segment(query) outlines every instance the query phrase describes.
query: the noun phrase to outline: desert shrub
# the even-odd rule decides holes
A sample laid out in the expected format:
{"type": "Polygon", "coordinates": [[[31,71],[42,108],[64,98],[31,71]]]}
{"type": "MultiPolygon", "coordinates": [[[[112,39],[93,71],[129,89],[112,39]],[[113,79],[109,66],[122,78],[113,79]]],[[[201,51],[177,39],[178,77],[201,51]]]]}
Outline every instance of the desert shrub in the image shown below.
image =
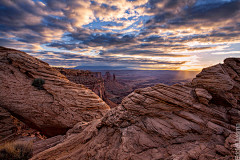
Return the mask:
{"type": "Polygon", "coordinates": [[[26,160],[30,159],[33,155],[32,142],[13,142],[11,143],[7,143],[1,146],[0,147],[0,159],[3,160],[26,160]]]}
{"type": "Polygon", "coordinates": [[[32,85],[38,89],[40,90],[44,90],[43,84],[46,82],[42,79],[40,78],[36,78],[38,79],[34,79],[32,85]]]}

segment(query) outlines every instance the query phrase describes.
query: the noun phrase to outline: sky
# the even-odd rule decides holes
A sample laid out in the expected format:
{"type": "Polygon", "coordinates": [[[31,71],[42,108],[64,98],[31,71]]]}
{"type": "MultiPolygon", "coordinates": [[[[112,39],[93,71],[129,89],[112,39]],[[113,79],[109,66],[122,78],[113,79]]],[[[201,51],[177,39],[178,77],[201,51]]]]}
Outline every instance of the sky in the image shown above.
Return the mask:
{"type": "Polygon", "coordinates": [[[110,69],[149,70],[200,70],[203,68],[223,62],[224,59],[230,57],[240,57],[240,0],[91,0],[0,0],[0,46],[13,48],[24,51],[37,58],[48,63],[52,66],[69,68],[82,67],[98,68],[105,67],[110,69]]]}

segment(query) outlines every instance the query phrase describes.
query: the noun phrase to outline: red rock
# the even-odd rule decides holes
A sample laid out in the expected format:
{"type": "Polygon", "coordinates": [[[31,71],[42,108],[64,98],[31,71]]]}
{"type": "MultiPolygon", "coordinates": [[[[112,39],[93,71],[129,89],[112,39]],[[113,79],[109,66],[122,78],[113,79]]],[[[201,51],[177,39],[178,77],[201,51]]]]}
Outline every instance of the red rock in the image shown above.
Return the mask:
{"type": "Polygon", "coordinates": [[[17,127],[15,126],[11,117],[11,114],[5,109],[1,107],[0,108],[0,144],[10,141],[14,140],[16,136],[17,127]]]}
{"type": "Polygon", "coordinates": [[[215,147],[217,153],[218,153],[224,156],[226,155],[230,155],[231,153],[230,154],[229,150],[227,150],[224,146],[220,145],[216,145],[216,149],[215,147]]]}
{"type": "Polygon", "coordinates": [[[73,83],[66,79],[66,77],[61,74],[56,70],[52,68],[46,63],[39,60],[23,52],[2,48],[0,48],[0,100],[1,106],[13,114],[20,120],[32,127],[43,132],[45,135],[52,136],[65,133],[69,129],[73,127],[77,122],[84,121],[90,121],[101,118],[109,109],[108,105],[100,98],[90,90],[82,85],[73,83]],[[32,85],[35,78],[40,78],[46,81],[44,82],[42,91],[32,85]]]}
{"type": "Polygon", "coordinates": [[[88,88],[90,89],[103,100],[112,108],[116,107],[118,105],[108,99],[105,89],[105,86],[104,81],[101,75],[101,72],[94,72],[79,70],[73,69],[55,68],[56,69],[65,76],[66,76],[67,79],[77,84],[82,84],[88,88]]]}
{"type": "Polygon", "coordinates": [[[113,81],[117,82],[115,81],[117,81],[116,78],[115,73],[113,73],[113,81]]]}
{"type": "MultiPolygon", "coordinates": [[[[57,159],[61,160],[70,159],[155,159],[219,159],[233,156],[232,136],[234,127],[238,119],[239,107],[237,103],[239,90],[239,84],[238,80],[240,68],[240,61],[236,59],[225,60],[225,64],[213,66],[203,70],[192,82],[186,85],[177,85],[169,86],[161,84],[154,86],[135,90],[135,91],[124,98],[119,106],[108,111],[103,117],[90,119],[87,115],[88,122],[84,122],[80,119],[78,123],[66,133],[65,139],[56,145],[35,155],[32,160],[48,159],[49,160],[57,159]],[[229,65],[230,61],[234,64],[229,65]]],[[[49,86],[44,83],[44,88],[48,90],[55,88],[62,92],[61,87],[49,82],[47,78],[48,83],[55,86],[49,86]]],[[[96,101],[93,96],[87,95],[85,101],[96,101]]],[[[97,111],[93,109],[87,113],[91,115],[97,111]]],[[[78,106],[83,106],[78,102],[75,107],[76,111],[78,106]]],[[[65,84],[70,84],[63,76],[65,84]]],[[[35,72],[41,75],[46,72],[35,72]]],[[[72,83],[74,91],[76,88],[75,84],[72,83]]],[[[103,107],[102,113],[108,109],[103,107]]],[[[67,99],[61,96],[65,103],[67,99]]],[[[84,111],[90,109],[84,107],[84,111]]],[[[33,114],[33,110],[28,110],[33,114]]],[[[69,118],[70,114],[64,118],[69,118]]],[[[86,93],[90,94],[89,89],[86,93]]],[[[10,98],[14,99],[14,95],[10,98]]]]}
{"type": "Polygon", "coordinates": [[[112,77],[109,71],[107,71],[104,76],[104,81],[108,82],[112,81],[112,77]]]}

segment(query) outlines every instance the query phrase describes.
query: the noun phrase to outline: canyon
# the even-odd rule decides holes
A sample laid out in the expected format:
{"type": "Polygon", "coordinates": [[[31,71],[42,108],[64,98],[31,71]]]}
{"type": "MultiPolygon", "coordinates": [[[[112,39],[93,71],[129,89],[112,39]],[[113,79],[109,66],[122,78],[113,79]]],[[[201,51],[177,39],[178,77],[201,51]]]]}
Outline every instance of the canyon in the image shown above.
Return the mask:
{"type": "MultiPolygon", "coordinates": [[[[48,139],[35,141],[33,145],[34,151],[32,160],[101,159],[117,159],[121,160],[128,159],[144,160],[149,159],[180,159],[187,160],[196,159],[203,160],[207,159],[226,160],[234,158],[235,154],[236,124],[240,122],[240,59],[236,58],[231,58],[225,59],[223,64],[218,64],[204,69],[190,82],[172,85],[160,84],[148,87],[136,89],[123,99],[117,107],[111,109],[101,98],[92,91],[83,85],[74,83],[70,81],[56,69],[52,68],[46,63],[20,51],[0,47],[0,106],[6,118],[5,124],[10,123],[8,116],[13,115],[35,129],[46,135],[48,139]],[[44,80],[43,89],[39,89],[32,85],[33,81],[40,78],[44,80]]],[[[104,83],[109,82],[114,83],[119,82],[117,78],[111,79],[107,73],[104,83]]],[[[2,126],[8,130],[14,130],[13,124],[9,128],[2,126]]],[[[89,74],[91,78],[91,73],[86,71],[82,74],[89,74]]]]}
{"type": "Polygon", "coordinates": [[[102,77],[101,72],[93,72],[81,70],[72,69],[56,68],[55,69],[57,70],[67,78],[68,80],[77,84],[82,84],[91,90],[97,95],[111,107],[109,108],[113,108],[117,106],[118,105],[108,99],[105,89],[105,81],[102,77]]]}

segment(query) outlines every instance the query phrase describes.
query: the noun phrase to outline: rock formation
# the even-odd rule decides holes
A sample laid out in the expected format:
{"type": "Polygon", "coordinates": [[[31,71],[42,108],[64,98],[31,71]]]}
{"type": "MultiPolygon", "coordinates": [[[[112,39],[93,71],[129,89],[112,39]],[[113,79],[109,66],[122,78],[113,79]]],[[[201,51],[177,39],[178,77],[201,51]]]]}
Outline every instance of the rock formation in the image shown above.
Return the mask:
{"type": "Polygon", "coordinates": [[[109,106],[100,98],[90,90],[84,86],[71,82],[59,72],[51,67],[46,63],[20,51],[0,47],[0,106],[8,111],[17,118],[31,127],[36,129],[48,136],[53,136],[63,134],[77,123],[80,122],[89,122],[93,120],[101,118],[109,110],[109,106]],[[43,85],[41,87],[32,85],[36,79],[41,80],[43,85]]]}
{"type": "Polygon", "coordinates": [[[104,77],[104,81],[107,82],[108,82],[115,81],[113,82],[117,81],[116,78],[115,73],[113,73],[113,76],[111,75],[109,71],[107,71],[103,77],[104,77]]]}
{"type": "Polygon", "coordinates": [[[57,145],[34,156],[31,160],[56,159],[60,160],[71,159],[117,159],[121,160],[128,159],[144,160],[149,159],[164,159],[168,160],[175,159],[182,159],[186,160],[195,159],[199,160],[212,159],[230,159],[234,157],[235,150],[234,146],[235,140],[236,123],[240,121],[239,88],[240,82],[240,59],[229,58],[225,60],[224,64],[220,64],[204,69],[192,82],[185,85],[178,84],[171,86],[161,84],[154,86],[135,90],[135,91],[123,99],[122,103],[117,107],[110,110],[102,119],[94,120],[90,122],[77,124],[67,132],[65,140],[57,145]]]}
{"type": "Polygon", "coordinates": [[[99,78],[103,79],[102,78],[101,72],[90,72],[94,75],[94,77],[99,78]]]}
{"type": "MultiPolygon", "coordinates": [[[[109,100],[110,101],[115,104],[120,104],[123,98],[125,97],[133,91],[132,87],[128,85],[123,85],[119,83],[118,83],[116,78],[115,73],[113,73],[113,77],[108,70],[104,76],[104,80],[105,92],[106,96],[109,100]]],[[[106,103],[110,105],[108,102],[106,103]]],[[[111,108],[113,108],[112,106],[111,108]]]]}
{"type": "Polygon", "coordinates": [[[93,91],[96,94],[101,98],[104,100],[108,97],[105,97],[105,93],[104,82],[103,78],[99,78],[95,77],[95,75],[99,76],[96,71],[94,75],[92,72],[88,71],[78,70],[74,69],[54,68],[56,69],[65,76],[66,76],[66,78],[72,82],[76,83],[77,84],[82,84],[93,91]]]}
{"type": "Polygon", "coordinates": [[[116,107],[117,105],[109,100],[105,91],[104,81],[101,75],[101,72],[93,72],[81,70],[72,69],[56,68],[54,69],[56,69],[65,76],[66,76],[67,79],[77,84],[82,84],[88,88],[90,89],[103,100],[112,108],[116,107]]]}
{"type": "Polygon", "coordinates": [[[115,73],[113,73],[113,81],[116,82],[117,81],[116,78],[115,73]]]}
{"type": "Polygon", "coordinates": [[[112,81],[112,77],[109,71],[107,71],[104,76],[104,80],[105,82],[109,82],[112,81]]]}
{"type": "Polygon", "coordinates": [[[131,86],[125,85],[123,85],[119,83],[116,81],[105,81],[104,83],[105,89],[108,99],[109,99],[113,102],[117,104],[120,104],[123,98],[130,94],[133,90],[131,86]]]}
{"type": "Polygon", "coordinates": [[[5,109],[1,107],[0,108],[0,144],[4,143],[8,141],[10,141],[14,139],[16,135],[17,127],[15,126],[11,117],[11,114],[5,109]]]}

